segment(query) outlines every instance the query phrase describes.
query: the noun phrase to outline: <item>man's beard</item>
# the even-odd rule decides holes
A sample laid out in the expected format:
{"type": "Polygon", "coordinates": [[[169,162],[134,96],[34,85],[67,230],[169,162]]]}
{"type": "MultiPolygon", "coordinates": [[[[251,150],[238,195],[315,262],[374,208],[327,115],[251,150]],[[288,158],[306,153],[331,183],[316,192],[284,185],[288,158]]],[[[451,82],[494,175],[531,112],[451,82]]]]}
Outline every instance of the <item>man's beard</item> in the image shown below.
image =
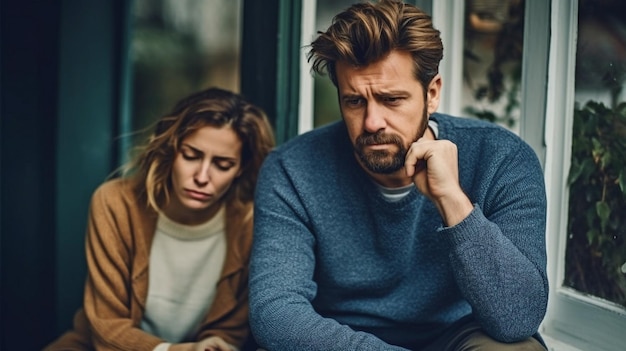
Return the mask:
{"type": "MultiPolygon", "coordinates": [[[[390,134],[384,133],[381,129],[375,133],[364,133],[358,136],[355,142],[354,149],[358,158],[365,167],[370,171],[374,173],[385,174],[391,174],[401,169],[404,165],[408,147],[404,145],[399,135],[395,134],[390,134]],[[377,144],[392,144],[397,147],[397,151],[387,150],[376,150],[366,151],[366,146],[377,144]]],[[[416,132],[411,142],[414,142],[424,135],[427,127],[428,117],[425,107],[423,115],[423,124],[417,128],[416,132]]]]}
{"type": "Polygon", "coordinates": [[[401,138],[395,134],[386,134],[381,131],[377,131],[379,132],[362,134],[357,137],[354,149],[358,158],[367,169],[374,173],[390,174],[395,172],[402,168],[407,151],[407,149],[403,144],[401,138]],[[373,150],[366,152],[365,147],[374,144],[393,144],[398,148],[395,153],[390,150],[373,150]]]}

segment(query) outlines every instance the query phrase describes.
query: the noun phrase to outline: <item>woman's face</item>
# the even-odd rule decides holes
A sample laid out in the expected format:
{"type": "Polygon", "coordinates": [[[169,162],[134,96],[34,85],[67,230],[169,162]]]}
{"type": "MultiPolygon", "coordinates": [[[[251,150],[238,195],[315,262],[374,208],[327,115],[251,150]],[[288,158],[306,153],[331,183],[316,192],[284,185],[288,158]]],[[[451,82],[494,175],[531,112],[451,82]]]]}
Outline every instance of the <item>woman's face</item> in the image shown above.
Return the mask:
{"type": "Polygon", "coordinates": [[[180,149],[174,160],[171,176],[171,196],[170,201],[164,209],[165,214],[171,219],[180,223],[191,225],[203,223],[212,217],[217,211],[221,204],[221,200],[233,182],[241,173],[241,160],[242,142],[230,125],[221,127],[205,126],[200,128],[182,140],[180,149]]]}

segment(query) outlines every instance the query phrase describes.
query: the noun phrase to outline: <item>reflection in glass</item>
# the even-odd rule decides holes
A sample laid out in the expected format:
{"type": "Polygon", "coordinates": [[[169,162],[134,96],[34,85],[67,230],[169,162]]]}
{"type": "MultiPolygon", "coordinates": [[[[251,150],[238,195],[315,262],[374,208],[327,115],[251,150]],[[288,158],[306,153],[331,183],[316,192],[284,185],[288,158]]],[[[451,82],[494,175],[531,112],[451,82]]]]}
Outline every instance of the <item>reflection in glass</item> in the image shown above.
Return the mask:
{"type": "Polygon", "coordinates": [[[466,0],[465,6],[466,14],[464,49],[464,73],[463,100],[464,112],[472,116],[498,123],[516,132],[519,126],[521,70],[523,47],[524,19],[524,0],[466,0]]]}
{"type": "MultiPolygon", "coordinates": [[[[466,0],[466,27],[464,35],[464,80],[462,105],[466,114],[498,123],[514,131],[518,129],[520,94],[524,23],[524,0],[466,0]]],[[[327,77],[315,77],[314,127],[317,127],[340,118],[335,88],[327,77]]],[[[318,7],[316,23],[316,30],[324,30],[330,25],[333,15],[352,4],[355,0],[318,0],[318,7]]]]}
{"type": "Polygon", "coordinates": [[[568,182],[570,187],[569,202],[568,237],[566,249],[565,285],[589,295],[595,296],[622,306],[626,306],[626,106],[624,89],[626,82],[626,4],[621,0],[579,0],[579,21],[576,63],[575,107],[572,140],[572,159],[568,182]]]}
{"type": "MultiPolygon", "coordinates": [[[[337,97],[337,93],[336,88],[327,76],[316,76],[314,78],[314,109],[313,113],[314,119],[314,128],[321,126],[340,119],[341,117],[337,97]]],[[[315,26],[316,36],[318,31],[325,31],[331,24],[332,20],[335,15],[348,7],[358,1],[352,0],[317,0],[317,13],[315,26]]]]}
{"type": "Polygon", "coordinates": [[[180,97],[209,86],[217,86],[239,92],[240,32],[240,12],[241,0],[135,0],[133,10],[133,25],[131,45],[132,75],[132,131],[147,127],[162,114],[167,112],[180,97]]]}

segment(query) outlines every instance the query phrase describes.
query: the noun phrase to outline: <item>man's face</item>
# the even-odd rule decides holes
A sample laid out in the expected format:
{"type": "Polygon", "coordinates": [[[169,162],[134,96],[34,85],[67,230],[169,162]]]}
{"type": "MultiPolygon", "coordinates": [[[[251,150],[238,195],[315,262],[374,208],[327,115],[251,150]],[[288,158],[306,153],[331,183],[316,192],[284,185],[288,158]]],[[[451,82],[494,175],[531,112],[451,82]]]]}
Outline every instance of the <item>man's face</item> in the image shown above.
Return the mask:
{"type": "Polygon", "coordinates": [[[336,62],[336,70],[340,108],[358,160],[367,171],[376,174],[393,174],[402,169],[407,150],[412,143],[424,135],[427,125],[428,115],[434,112],[438,106],[441,78],[437,75],[430,83],[426,95],[421,84],[414,76],[413,61],[410,53],[399,51],[392,51],[388,56],[381,60],[364,67],[355,67],[343,61],[336,62]]]}

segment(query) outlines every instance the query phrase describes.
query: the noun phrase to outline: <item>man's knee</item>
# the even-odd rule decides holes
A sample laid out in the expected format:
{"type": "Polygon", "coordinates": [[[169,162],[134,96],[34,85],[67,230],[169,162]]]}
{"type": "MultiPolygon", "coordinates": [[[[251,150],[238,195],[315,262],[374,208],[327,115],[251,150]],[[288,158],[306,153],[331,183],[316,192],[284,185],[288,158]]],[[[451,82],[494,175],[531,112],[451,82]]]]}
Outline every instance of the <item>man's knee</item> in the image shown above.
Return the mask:
{"type": "Polygon", "coordinates": [[[533,337],[531,337],[522,341],[514,343],[502,343],[490,337],[481,330],[476,330],[470,334],[452,350],[459,351],[514,351],[546,351],[546,349],[538,340],[533,337]]]}

